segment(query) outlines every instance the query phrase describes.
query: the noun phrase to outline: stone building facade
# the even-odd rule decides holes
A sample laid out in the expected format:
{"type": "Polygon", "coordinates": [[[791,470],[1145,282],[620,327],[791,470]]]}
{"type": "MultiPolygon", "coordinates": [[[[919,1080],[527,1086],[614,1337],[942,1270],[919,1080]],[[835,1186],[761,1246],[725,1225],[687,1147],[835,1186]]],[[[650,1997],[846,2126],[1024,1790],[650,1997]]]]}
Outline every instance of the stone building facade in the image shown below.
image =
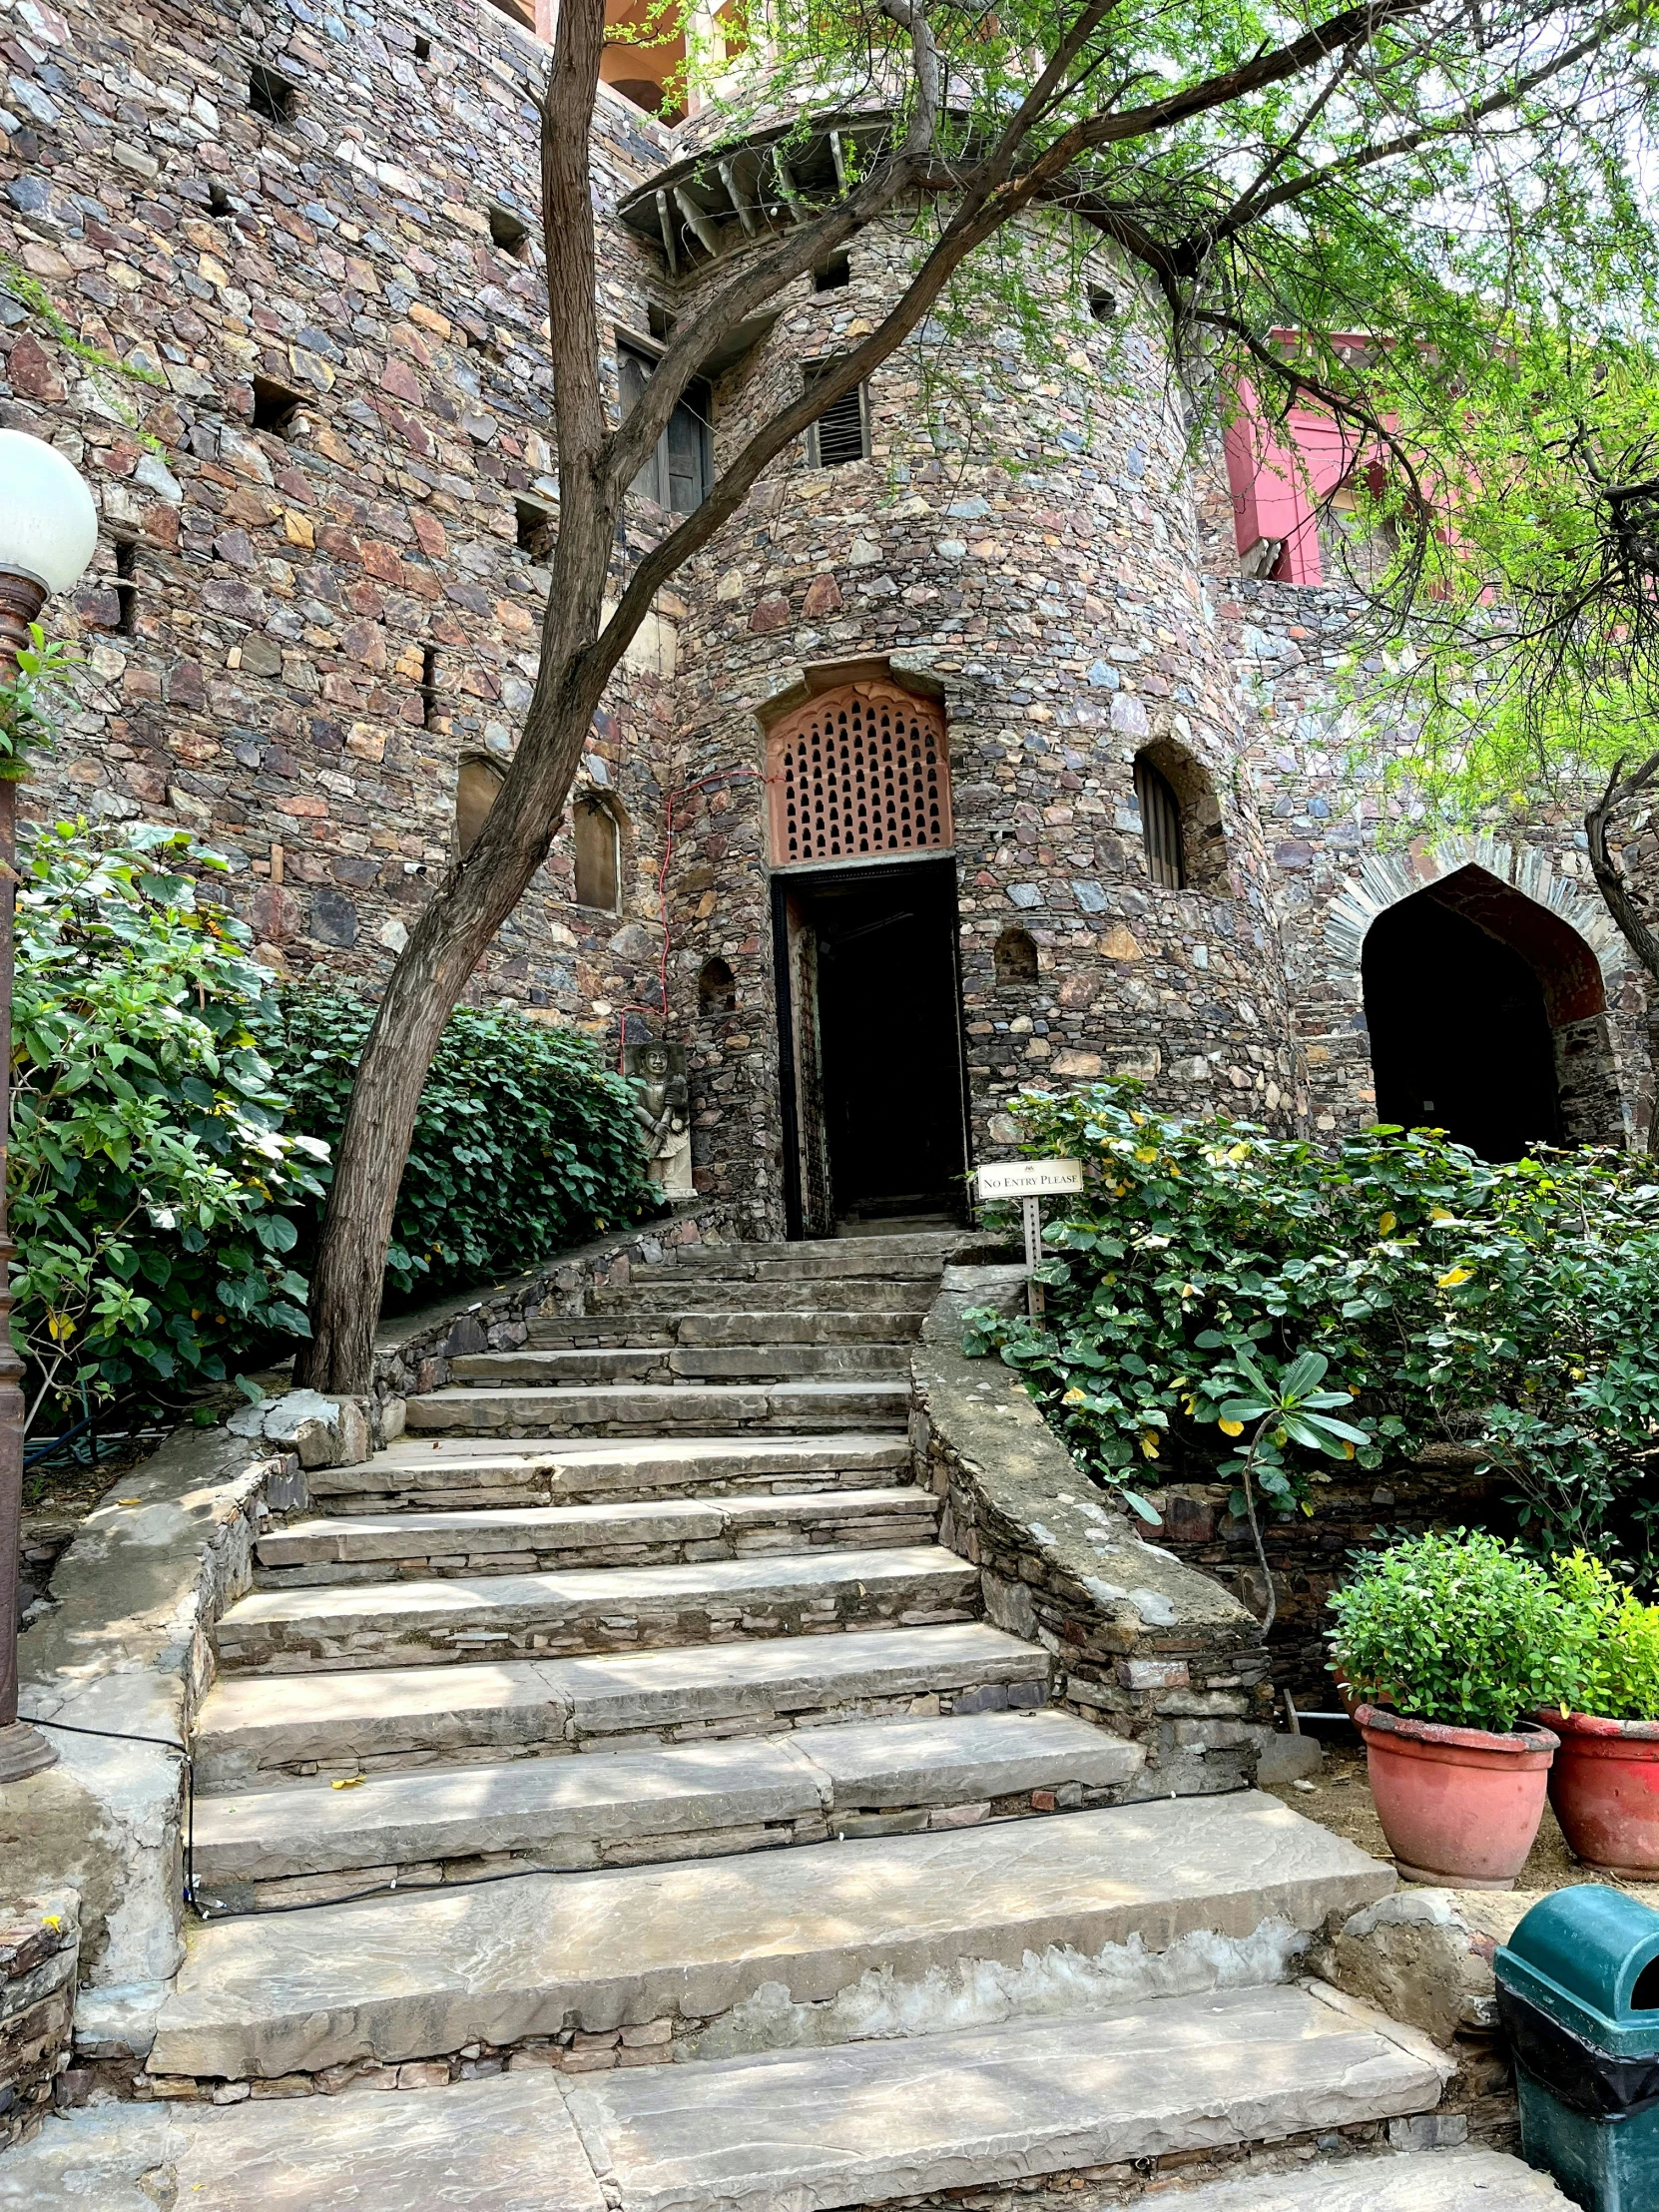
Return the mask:
{"type": "MultiPolygon", "coordinates": [[[[1240,490],[1194,460],[1177,390],[1121,274],[1091,283],[1035,225],[1021,246],[1050,276],[1059,348],[1034,365],[990,322],[948,348],[928,328],[873,375],[859,405],[767,474],[739,515],[665,593],[609,694],[551,857],[472,989],[602,1038],[663,1034],[687,1046],[698,1190],[733,1234],[774,1234],[959,1204],[964,1167],[1011,1141],[1000,1107],[1017,1087],[1135,1073],[1159,1104],[1331,1135],[1377,1112],[1368,1020],[1386,992],[1365,949],[1396,907],[1416,930],[1474,931],[1530,970],[1558,1130],[1616,1140],[1644,1133],[1651,1089],[1644,1006],[1568,832],[1543,825],[1517,849],[1377,845],[1382,791],[1354,777],[1332,681],[1355,617],[1341,588],[1241,575],[1240,490]],[[780,844],[781,777],[830,760],[830,799],[872,793],[899,723],[943,778],[945,843],[926,827],[804,858],[780,844]],[[949,398],[970,386],[990,396],[976,431],[949,398]]],[[[177,823],[229,856],[232,898],[276,966],[376,982],[491,792],[529,693],[555,505],[531,93],[545,56],[545,14],[482,0],[89,5],[0,0],[0,418],[56,440],[92,482],[105,524],[94,574],[55,618],[88,657],[76,716],[29,796],[37,810],[177,823]]],[[[698,227],[673,190],[701,123],[672,129],[608,84],[600,92],[593,175],[614,399],[699,280],[698,227]]],[[[913,246],[902,217],[793,291],[712,370],[702,427],[659,475],[716,467],[812,365],[859,336],[902,282],[913,246]]],[[[645,492],[630,500],[617,574],[670,518],[645,492]]]]}

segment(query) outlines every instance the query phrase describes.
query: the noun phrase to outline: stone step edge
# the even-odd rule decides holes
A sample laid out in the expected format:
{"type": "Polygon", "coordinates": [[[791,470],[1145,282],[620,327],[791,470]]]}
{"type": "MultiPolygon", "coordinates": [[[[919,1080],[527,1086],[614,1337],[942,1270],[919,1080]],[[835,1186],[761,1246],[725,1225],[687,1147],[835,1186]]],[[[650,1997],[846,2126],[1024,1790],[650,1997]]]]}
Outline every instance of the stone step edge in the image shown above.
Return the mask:
{"type": "Polygon", "coordinates": [[[550,2047],[564,2028],[590,2036],[633,2027],[643,2042],[673,2040],[675,2058],[701,2060],[753,2048],[757,2024],[771,2047],[837,2044],[857,2035],[918,2033],[941,2016],[959,2028],[1055,2008],[1098,2014],[1152,1990],[1215,1990],[1221,1981],[1278,1982],[1332,1912],[1352,1913],[1389,1894],[1393,1871],[1260,1792],[1236,1796],[1146,1800],[1042,1823],[1012,1823],[590,1873],[532,1874],[201,1928],[159,2017],[151,2064],[159,2074],[245,2079],[318,2072],[364,2055],[393,2064],[481,2045],[550,2047]],[[881,1995],[873,2025],[864,1996],[874,1975],[881,1995]]]}
{"type": "Polygon", "coordinates": [[[1454,2063],[1433,2044],[1350,1999],[1332,2006],[1324,1984],[1306,1982],[1155,1999],[1112,2017],[1014,2022],[989,2030],[732,2059],[691,2067],[592,2070],[565,2085],[566,2102],[596,2175],[630,2212],[815,2212],[1025,2183],[1032,2174],[1132,2164],[1151,2155],[1194,2152],[1421,2113],[1437,2104],[1454,2063]]]}
{"type": "Polygon", "coordinates": [[[854,1521],[866,1513],[878,1518],[935,1517],[939,1502],[932,1492],[908,1485],[693,1499],[618,1499],[567,1505],[519,1506],[318,1518],[287,1523],[257,1538],[256,1555],[265,1566],[319,1563],[324,1554],[299,1554],[295,1547],[327,1541],[343,1547],[326,1556],[329,1563],[379,1556],[389,1559],[418,1556],[423,1548],[417,1541],[375,1554],[362,1549],[374,1538],[433,1536],[448,1539],[432,1548],[448,1554],[467,1548],[466,1539],[521,1534],[546,1538],[542,1545],[484,1545],[483,1549],[577,1549],[554,1542],[561,1532],[593,1530],[590,1546],[716,1538],[735,1528],[763,1527],[772,1519],[788,1524],[820,1513],[829,1526],[854,1521]],[[657,1538],[642,1532],[654,1521],[685,1527],[657,1538]]]}
{"type": "Polygon", "coordinates": [[[338,1792],[326,1783],[278,1785],[196,1799],[194,1841],[198,1886],[253,1882],[290,1893],[313,1877],[429,1865],[432,1871],[480,1858],[566,1870],[697,1855],[729,1855],[781,1843],[976,1826],[992,1820],[1047,1817],[1113,1803],[1145,1765],[1142,1748],[1056,1711],[1035,1708],[932,1719],[863,1721],[802,1732],[566,1758],[427,1767],[371,1777],[362,1791],[338,1792]],[[436,1813],[421,1803],[454,1785],[475,1802],[436,1813]],[[491,1789],[504,1790],[508,1804],[490,1805],[491,1789]]]}
{"type": "Polygon", "coordinates": [[[390,1771],[474,1748],[520,1748],[525,1756],[565,1756],[538,1747],[564,1745],[572,1757],[650,1744],[666,1726],[686,1730],[680,1741],[729,1740],[733,1735],[845,1725],[840,1719],[805,1717],[845,1711],[860,1722],[884,1717],[867,1707],[898,1699],[949,1698],[951,1713],[990,1710],[1047,1705],[1051,1662],[1046,1652],[979,1621],[934,1629],[851,1631],[832,1636],[681,1646],[669,1653],[504,1661],[492,1665],[370,1668],[321,1676],[230,1674],[215,1681],[202,1705],[193,1738],[198,1788],[211,1795],[222,1772],[240,1789],[292,1764],[311,1764],[318,1772],[390,1771]],[[390,1715],[391,1743],[379,1765],[370,1747],[374,1723],[390,1715]],[[321,1717],[305,1713],[306,1683],[325,1690],[321,1717]]]}

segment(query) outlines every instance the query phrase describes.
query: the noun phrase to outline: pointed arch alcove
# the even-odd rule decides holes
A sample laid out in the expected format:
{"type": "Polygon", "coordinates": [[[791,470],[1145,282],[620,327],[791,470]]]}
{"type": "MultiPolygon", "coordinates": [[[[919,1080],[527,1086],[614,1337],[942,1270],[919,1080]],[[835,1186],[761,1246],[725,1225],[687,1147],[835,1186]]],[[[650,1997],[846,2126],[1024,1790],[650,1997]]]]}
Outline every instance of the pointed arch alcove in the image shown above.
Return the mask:
{"type": "Polygon", "coordinates": [[[1378,908],[1364,933],[1361,975],[1379,1121],[1442,1127],[1487,1160],[1515,1159],[1536,1143],[1621,1143],[1623,1123],[1608,1022],[1604,974],[1594,946],[1561,913],[1478,863],[1467,862],[1378,908]]]}

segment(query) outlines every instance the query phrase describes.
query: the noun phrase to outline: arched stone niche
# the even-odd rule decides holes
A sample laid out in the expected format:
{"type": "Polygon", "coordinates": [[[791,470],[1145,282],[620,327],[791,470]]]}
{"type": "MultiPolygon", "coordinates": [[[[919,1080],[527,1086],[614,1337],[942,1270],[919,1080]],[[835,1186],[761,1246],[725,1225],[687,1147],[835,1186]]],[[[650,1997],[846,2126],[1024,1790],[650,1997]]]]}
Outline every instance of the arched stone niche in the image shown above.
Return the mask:
{"type": "MultiPolygon", "coordinates": [[[[1608,1014],[1609,987],[1625,967],[1627,947],[1598,899],[1552,869],[1546,857],[1532,847],[1512,848],[1489,838],[1453,837],[1428,850],[1368,854],[1357,879],[1345,886],[1328,911],[1325,934],[1337,981],[1357,1005],[1366,1005],[1367,945],[1380,919],[1418,899],[1471,927],[1519,959],[1535,980],[1549,1036],[1562,1142],[1616,1144],[1625,1142],[1628,1121],[1608,1014]]],[[[1493,1066],[1491,1079],[1502,1082],[1502,1068],[1493,1066]]],[[[1376,1069],[1378,1052],[1367,1031],[1376,1069]]],[[[1425,991],[1438,979],[1424,975],[1425,991]]]]}

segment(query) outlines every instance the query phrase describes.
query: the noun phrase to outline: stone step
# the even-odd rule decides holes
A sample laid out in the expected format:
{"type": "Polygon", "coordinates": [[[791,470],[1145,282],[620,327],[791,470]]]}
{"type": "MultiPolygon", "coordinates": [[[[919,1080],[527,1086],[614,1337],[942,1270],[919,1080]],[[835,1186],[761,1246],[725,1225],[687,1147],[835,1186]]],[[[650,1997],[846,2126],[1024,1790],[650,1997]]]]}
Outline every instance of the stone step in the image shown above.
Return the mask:
{"type": "Polygon", "coordinates": [[[908,1382],[807,1381],[757,1384],[614,1384],[595,1386],[447,1387],[407,1399],[407,1430],[566,1436],[586,1431],[647,1436],[692,1432],[725,1436],[737,1431],[771,1431],[782,1434],[838,1429],[898,1428],[905,1423],[909,1401],[908,1382]]]}
{"type": "Polygon", "coordinates": [[[1567,2212],[1567,2202],[1551,2178],[1504,2154],[1484,2149],[1460,2148],[1337,2160],[1321,2159],[1299,2170],[1249,2175],[1173,2191],[1158,2200],[1176,2212],[1567,2212]]]}
{"type": "Polygon", "coordinates": [[[450,1381],[476,1387],[626,1383],[680,1384],[737,1380],[781,1381],[875,1377],[886,1380],[907,1377],[911,1346],[894,1340],[874,1343],[681,1344],[671,1348],[604,1346],[459,1355],[449,1360],[450,1381]]]}
{"type": "Polygon", "coordinates": [[[375,2095],[367,2090],[424,2087],[425,2068],[378,2076],[352,2094],[238,2103],[223,2110],[170,2102],[108,2101],[47,2119],[40,2133],[0,2158],[0,2207],[6,2212],[155,2212],[159,2205],[189,2212],[608,2212],[607,2202],[565,2108],[558,2077],[543,2070],[464,2080],[419,2094],[375,2095]]]}
{"type": "Polygon", "coordinates": [[[702,1643],[740,1636],[790,1636],[890,1622],[910,1627],[968,1618],[978,1607],[978,1571],[958,1555],[934,1545],[887,1550],[830,1551],[669,1566],[586,1569],[254,1592],[227,1609],[216,1632],[220,1663],[227,1672],[259,1667],[278,1672],[535,1656],[702,1643]]]}
{"type": "Polygon", "coordinates": [[[223,1791],[287,1775],[375,1772],[467,1759],[494,1760],[759,1735],[834,1722],[1042,1707],[1048,1698],[1049,1659],[1041,1649],[977,1621],[957,1625],[726,1643],[613,1656],[367,1670],[308,1677],[222,1676],[207,1694],[194,1737],[195,1774],[203,1792],[223,1791]]]}
{"type": "MultiPolygon", "coordinates": [[[[19,2212],[84,2205],[88,2212],[154,2212],[157,2173],[178,2186],[177,2205],[215,2212],[307,2205],[319,2212],[422,2212],[453,2203],[473,2212],[606,2212],[607,2202],[557,2076],[541,2067],[461,2081],[413,2096],[371,2094],[371,2088],[415,2087],[425,2068],[404,2076],[372,2074],[344,2095],[241,2103],[228,2107],[111,2101],[47,2118],[41,2132],[0,2160],[0,2207],[19,2212]]],[[[1291,2171],[1251,2174],[1194,2188],[1159,2186],[1155,2202],[1175,2212],[1566,2212],[1567,2202],[1550,2178],[1501,2153],[1474,2149],[1355,2157],[1343,2146],[1291,2171]]],[[[571,2097],[591,2129],[626,2124],[602,2111],[634,2076],[608,2073],[591,2100],[585,2087],[571,2097]]],[[[619,2212],[648,2211],[612,2174],[619,2212]]],[[[1035,2143],[1016,2183],[1035,2179],[1045,2150],[1035,2143]]],[[[714,2191],[686,2202],[696,2212],[714,2212],[724,2200],[714,2191]]],[[[1183,2003],[1190,2019],[1192,2000],[1174,2000],[1159,2010],[1175,2027],[1183,2003]]],[[[728,2072],[709,2065],[690,2076],[692,2086],[728,2072]]],[[[1035,2029],[1016,2028],[1007,2036],[1010,2053],[1035,2029]]],[[[668,2086],[687,2087],[684,2069],[668,2086]]],[[[961,2037],[964,2054],[979,2038],[961,2037]]]]}
{"type": "Polygon", "coordinates": [[[1331,2130],[1426,2110],[1437,2102],[1452,2065],[1423,2038],[1316,1984],[1232,1989],[1145,2003],[1108,2019],[1032,2021],[974,2033],[856,2044],[702,2065],[596,2072],[568,2091],[569,2108],[600,2179],[618,2186],[626,2212],[804,2212],[949,2192],[1319,2130],[1331,2130]]]}
{"type": "Polygon", "coordinates": [[[1393,1872],[1262,1793],[1158,1801],[1065,1816],[588,1874],[546,1874],[201,1926],[162,2012],[148,2068],[153,2075],[245,2078],[312,2072],[358,2057],[398,2063],[457,2050],[640,2027],[682,2057],[996,2023],[1012,2015],[1117,2009],[1144,1993],[1216,1988],[1218,1982],[1280,1978],[1303,1940],[1334,1912],[1352,1913],[1391,1892],[1393,1872]]]}
{"type": "Polygon", "coordinates": [[[1143,1750],[1066,1713],[992,1712],[949,1719],[865,1722],[752,1740],[376,1775],[347,1790],[305,1783],[197,1800],[194,1833],[197,1882],[221,1899],[226,1885],[254,1886],[257,1902],[319,1902],[389,1876],[435,1883],[515,1864],[561,1870],[628,1865],[821,1842],[830,1837],[971,1826],[985,1819],[1057,1814],[1059,1805],[1109,1803],[1134,1782],[1145,1759],[1143,1750]]]}
{"type": "Polygon", "coordinates": [[[537,1351],[590,1346],[627,1348],[809,1346],[859,1345],[910,1346],[919,1334],[922,1311],[820,1311],[800,1308],[771,1311],[710,1310],[629,1318],[627,1314],[540,1317],[528,1325],[528,1345],[537,1351]]]}
{"type": "Polygon", "coordinates": [[[791,1279],[800,1281],[869,1278],[900,1280],[939,1275],[950,1253],[967,1240],[960,1229],[779,1244],[739,1243],[685,1249],[674,1260],[632,1267],[633,1282],[692,1277],[730,1281],[791,1279]]]}
{"type": "Polygon", "coordinates": [[[889,1486],[911,1464],[908,1439],[892,1433],[849,1432],[807,1436],[687,1437],[574,1443],[547,1439],[490,1438],[485,1444],[466,1436],[408,1437],[356,1467],[311,1470],[310,1493],[336,1513],[597,1501],[620,1495],[679,1496],[786,1494],[806,1489],[889,1486]]]}
{"type": "MultiPolygon", "coordinates": [[[[590,1294],[590,1310],[595,1316],[674,1317],[703,1313],[791,1313],[814,1310],[815,1285],[787,1277],[738,1282],[669,1269],[642,1282],[636,1277],[629,1285],[602,1287],[590,1294]]],[[[837,1278],[823,1293],[826,1311],[874,1313],[918,1322],[939,1294],[937,1275],[898,1281],[861,1277],[837,1278]]]]}
{"type": "Polygon", "coordinates": [[[823,1545],[847,1549],[931,1543],[936,1535],[938,1504],[932,1493],[910,1486],[743,1498],[625,1501],[567,1506],[336,1517],[289,1524],[262,1536],[255,1547],[261,1588],[385,1580],[393,1572],[406,1575],[510,1573],[564,1567],[664,1564],[797,1552],[823,1545]]]}

